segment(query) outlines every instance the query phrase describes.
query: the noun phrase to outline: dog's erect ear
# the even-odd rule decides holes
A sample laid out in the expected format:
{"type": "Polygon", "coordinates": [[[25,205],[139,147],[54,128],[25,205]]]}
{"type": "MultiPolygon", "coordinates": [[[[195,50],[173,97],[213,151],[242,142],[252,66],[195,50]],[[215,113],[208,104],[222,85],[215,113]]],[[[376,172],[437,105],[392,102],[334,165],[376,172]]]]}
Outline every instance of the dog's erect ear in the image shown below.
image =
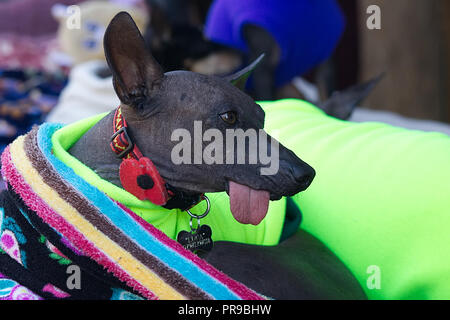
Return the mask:
{"type": "Polygon", "coordinates": [[[111,21],[105,33],[104,42],[105,55],[109,66],[113,74],[113,79],[114,87],[118,96],[122,103],[136,106],[155,90],[160,83],[164,75],[161,67],[151,55],[138,28],[129,14],[125,12],[120,12],[111,21]]]}
{"type": "Polygon", "coordinates": [[[266,55],[263,53],[252,63],[248,66],[241,70],[231,75],[225,77],[225,81],[226,80],[230,82],[237,87],[242,90],[246,89],[245,88],[246,83],[249,77],[253,71],[258,65],[264,57],[266,55]]]}
{"type": "Polygon", "coordinates": [[[318,107],[323,110],[327,114],[336,118],[343,120],[348,120],[351,116],[356,107],[358,107],[361,102],[364,101],[376,86],[384,77],[386,73],[382,73],[376,77],[362,84],[358,84],[339,92],[334,92],[330,98],[322,103],[318,104],[318,107]]]}

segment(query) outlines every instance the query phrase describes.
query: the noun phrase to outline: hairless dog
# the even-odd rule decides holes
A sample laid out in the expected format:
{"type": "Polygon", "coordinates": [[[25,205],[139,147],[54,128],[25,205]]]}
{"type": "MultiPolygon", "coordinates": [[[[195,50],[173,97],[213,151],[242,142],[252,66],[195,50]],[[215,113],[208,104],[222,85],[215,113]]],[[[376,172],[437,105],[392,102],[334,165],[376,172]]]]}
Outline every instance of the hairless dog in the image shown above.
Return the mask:
{"type": "MultiPolygon", "coordinates": [[[[195,122],[201,122],[203,130],[215,130],[226,136],[227,130],[251,130],[263,132],[265,115],[261,107],[242,90],[249,75],[261,59],[237,73],[227,77],[208,76],[186,71],[164,72],[148,50],[142,37],[128,13],[119,13],[112,21],[105,34],[104,46],[107,59],[113,75],[113,81],[116,92],[121,101],[122,114],[127,123],[129,137],[145,156],[149,157],[161,177],[173,190],[187,198],[210,192],[226,191],[230,197],[230,208],[235,219],[241,223],[258,225],[266,215],[269,201],[296,194],[306,189],[312,182],[315,175],[314,169],[270,136],[258,136],[256,152],[262,147],[267,150],[278,146],[278,170],[268,175],[262,175],[261,170],[267,164],[258,159],[251,163],[239,163],[239,161],[207,163],[203,161],[189,163],[173,164],[172,151],[176,145],[172,138],[173,132],[181,128],[195,136],[195,122]]],[[[227,242],[216,242],[212,251],[201,256],[214,266],[254,289],[272,298],[285,299],[355,299],[364,298],[363,292],[351,274],[335,255],[316,239],[303,231],[298,231],[295,235],[275,247],[266,247],[227,242]]],[[[123,188],[121,166],[123,161],[111,149],[112,124],[115,116],[114,111],[101,120],[93,127],[70,149],[70,153],[105,179],[118,186],[123,188]]],[[[245,160],[252,156],[249,139],[245,143],[245,160]]],[[[227,156],[227,146],[217,151],[227,156]]],[[[207,146],[203,140],[200,150],[207,146]]],[[[236,154],[230,160],[238,160],[236,154]]]]}

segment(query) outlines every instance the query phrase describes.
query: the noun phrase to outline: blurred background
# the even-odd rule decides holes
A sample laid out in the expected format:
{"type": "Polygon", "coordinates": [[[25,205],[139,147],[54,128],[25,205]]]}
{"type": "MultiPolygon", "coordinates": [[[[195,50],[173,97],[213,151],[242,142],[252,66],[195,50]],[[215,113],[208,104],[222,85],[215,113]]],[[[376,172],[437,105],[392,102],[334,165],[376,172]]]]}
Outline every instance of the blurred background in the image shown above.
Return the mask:
{"type": "Polygon", "coordinates": [[[349,121],[380,121],[413,129],[450,133],[450,2],[442,0],[206,0],[0,0],[0,151],[17,136],[28,131],[32,125],[48,121],[69,123],[90,115],[113,109],[119,104],[112,88],[111,77],[104,58],[102,40],[107,24],[116,13],[125,9],[132,15],[151,51],[166,71],[182,69],[208,74],[225,75],[239,70],[264,52],[266,56],[250,80],[247,90],[258,101],[293,97],[308,100],[322,108],[332,116],[349,121]],[[378,83],[357,87],[380,75],[385,74],[378,83]],[[333,103],[325,104],[333,96],[333,103]]]}

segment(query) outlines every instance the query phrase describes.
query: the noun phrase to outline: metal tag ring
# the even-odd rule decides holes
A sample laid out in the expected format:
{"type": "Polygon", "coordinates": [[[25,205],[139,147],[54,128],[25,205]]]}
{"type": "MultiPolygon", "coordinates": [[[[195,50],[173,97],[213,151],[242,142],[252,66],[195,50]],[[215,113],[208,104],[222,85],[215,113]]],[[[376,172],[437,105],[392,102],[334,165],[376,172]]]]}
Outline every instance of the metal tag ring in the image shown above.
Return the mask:
{"type": "Polygon", "coordinates": [[[207,205],[207,207],[204,213],[200,215],[193,214],[188,208],[186,211],[192,219],[193,218],[199,220],[207,216],[210,210],[211,204],[210,206],[210,201],[207,196],[203,195],[202,194],[201,198],[206,201],[207,205]]]}
{"type": "Polygon", "coordinates": [[[193,219],[195,219],[191,217],[190,221],[189,222],[190,227],[191,231],[191,233],[195,233],[200,227],[201,226],[200,223],[200,219],[197,219],[197,226],[195,229],[193,225],[193,219]]]}

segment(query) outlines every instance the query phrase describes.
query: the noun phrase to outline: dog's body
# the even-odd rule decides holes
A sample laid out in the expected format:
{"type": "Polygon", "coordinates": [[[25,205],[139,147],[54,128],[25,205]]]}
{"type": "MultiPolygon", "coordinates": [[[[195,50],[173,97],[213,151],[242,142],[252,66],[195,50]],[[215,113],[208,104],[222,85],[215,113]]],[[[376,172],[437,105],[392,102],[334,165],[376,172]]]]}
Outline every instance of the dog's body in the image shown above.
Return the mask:
{"type": "MultiPolygon", "coordinates": [[[[172,165],[169,152],[175,146],[170,134],[178,128],[192,129],[193,121],[202,121],[206,129],[216,128],[224,132],[229,128],[252,129],[262,129],[264,125],[264,111],[237,87],[243,86],[254,65],[226,79],[201,75],[190,72],[173,72],[164,74],[148,52],[140,35],[128,15],[120,14],[112,22],[105,35],[105,52],[114,77],[115,89],[122,102],[121,108],[134,141],[145,155],[149,155],[161,175],[167,183],[188,195],[214,192],[227,191],[230,195],[231,210],[237,221],[244,223],[259,224],[266,212],[268,199],[276,200],[284,196],[293,195],[307,188],[314,177],[314,170],[289,150],[280,145],[280,167],[278,173],[272,176],[262,176],[258,174],[261,164],[250,165],[192,164],[172,165]],[[228,123],[220,116],[231,111],[238,121],[228,123]],[[249,198],[243,200],[240,194],[246,192],[249,198]]],[[[341,262],[316,239],[301,231],[277,247],[270,248],[223,242],[216,243],[214,250],[203,257],[216,267],[233,275],[236,279],[268,296],[276,298],[362,298],[364,294],[341,262]],[[346,283],[348,290],[341,291],[342,281],[346,283]],[[316,272],[323,273],[324,278],[316,277],[316,272]],[[330,281],[329,274],[337,276],[330,281]],[[257,265],[259,272],[252,272],[257,265]]],[[[103,178],[120,187],[119,167],[122,161],[110,149],[114,113],[110,113],[90,130],[70,149],[70,153],[99,174],[103,178]]]]}

